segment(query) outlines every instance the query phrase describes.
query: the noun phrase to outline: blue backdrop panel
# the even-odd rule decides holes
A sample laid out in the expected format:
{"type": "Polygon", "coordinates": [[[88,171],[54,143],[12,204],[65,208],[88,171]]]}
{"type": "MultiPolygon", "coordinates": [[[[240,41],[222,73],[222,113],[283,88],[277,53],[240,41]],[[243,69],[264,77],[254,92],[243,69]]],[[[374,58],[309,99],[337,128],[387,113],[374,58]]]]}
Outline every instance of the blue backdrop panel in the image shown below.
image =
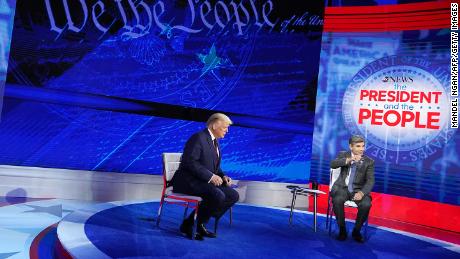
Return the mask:
{"type": "Polygon", "coordinates": [[[234,178],[269,181],[307,182],[309,171],[324,2],[300,3],[296,1],[120,1],[67,1],[41,1],[18,0],[7,84],[4,120],[0,125],[0,143],[11,148],[0,150],[0,163],[7,164],[135,173],[161,174],[161,152],[181,151],[185,142],[190,135],[204,127],[204,123],[190,122],[204,119],[177,115],[173,110],[150,116],[122,112],[124,107],[113,107],[104,111],[87,108],[92,104],[105,106],[102,96],[127,98],[141,103],[170,104],[175,106],[238,113],[234,118],[236,124],[221,143],[223,150],[223,168],[234,178]],[[31,92],[29,86],[42,92],[31,92]]]}

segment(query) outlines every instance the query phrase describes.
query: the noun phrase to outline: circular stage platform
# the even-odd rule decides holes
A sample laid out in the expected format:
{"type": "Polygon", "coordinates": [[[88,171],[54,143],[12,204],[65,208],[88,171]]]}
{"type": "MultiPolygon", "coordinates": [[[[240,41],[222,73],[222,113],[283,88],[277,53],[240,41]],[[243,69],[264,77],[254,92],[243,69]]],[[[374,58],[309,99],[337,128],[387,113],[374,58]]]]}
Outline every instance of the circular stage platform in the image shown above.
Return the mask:
{"type": "MultiPolygon", "coordinates": [[[[317,234],[312,230],[313,218],[310,213],[300,212],[295,213],[292,225],[288,223],[289,211],[283,209],[251,206],[247,205],[235,205],[233,212],[233,223],[230,227],[228,213],[219,223],[217,238],[202,241],[190,240],[182,236],[178,229],[183,216],[183,208],[176,205],[166,205],[160,228],[155,227],[155,220],[159,202],[139,202],[130,204],[113,203],[100,205],[73,213],[65,217],[58,226],[58,237],[64,248],[75,258],[272,258],[444,258],[460,258],[459,248],[448,243],[396,231],[369,226],[367,241],[363,244],[357,243],[350,236],[345,242],[336,241],[334,236],[329,236],[325,227],[325,217],[319,217],[317,234]]],[[[213,230],[214,222],[211,220],[207,229],[213,230]]],[[[350,233],[354,223],[350,222],[348,228],[350,233]]]]}

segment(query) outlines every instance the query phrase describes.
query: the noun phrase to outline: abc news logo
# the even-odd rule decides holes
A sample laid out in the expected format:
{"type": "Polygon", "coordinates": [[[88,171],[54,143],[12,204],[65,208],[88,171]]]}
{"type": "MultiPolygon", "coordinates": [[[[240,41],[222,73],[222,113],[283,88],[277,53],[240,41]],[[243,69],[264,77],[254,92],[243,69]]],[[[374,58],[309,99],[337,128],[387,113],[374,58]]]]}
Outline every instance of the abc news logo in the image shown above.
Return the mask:
{"type": "Polygon", "coordinates": [[[412,83],[414,82],[413,78],[404,76],[385,76],[382,80],[382,82],[387,83],[412,83]]]}

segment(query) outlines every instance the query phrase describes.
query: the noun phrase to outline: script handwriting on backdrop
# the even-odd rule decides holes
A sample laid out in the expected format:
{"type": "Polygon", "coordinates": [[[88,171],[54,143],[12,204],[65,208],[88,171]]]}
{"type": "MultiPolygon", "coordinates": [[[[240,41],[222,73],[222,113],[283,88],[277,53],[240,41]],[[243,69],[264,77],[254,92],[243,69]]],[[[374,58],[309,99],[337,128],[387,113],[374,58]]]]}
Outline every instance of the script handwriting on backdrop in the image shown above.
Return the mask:
{"type": "Polygon", "coordinates": [[[89,0],[44,0],[50,23],[50,30],[60,34],[67,30],[77,33],[83,32],[91,23],[104,35],[118,19],[123,23],[123,34],[132,38],[137,38],[152,32],[153,28],[159,29],[160,33],[179,31],[193,34],[228,28],[232,28],[237,35],[242,36],[247,28],[254,26],[261,28],[265,26],[272,28],[276,25],[276,21],[271,20],[270,15],[274,9],[274,3],[270,0],[265,1],[260,4],[254,0],[244,1],[232,1],[228,3],[221,1],[214,2],[197,0],[188,0],[181,16],[186,17],[187,22],[181,23],[168,12],[173,4],[173,1],[154,1],[150,4],[143,0],[138,1],[128,0],[97,1],[89,4],[89,0]],[[104,19],[103,15],[115,8],[116,12],[111,22],[104,19]],[[56,17],[64,17],[63,21],[56,17]]]}

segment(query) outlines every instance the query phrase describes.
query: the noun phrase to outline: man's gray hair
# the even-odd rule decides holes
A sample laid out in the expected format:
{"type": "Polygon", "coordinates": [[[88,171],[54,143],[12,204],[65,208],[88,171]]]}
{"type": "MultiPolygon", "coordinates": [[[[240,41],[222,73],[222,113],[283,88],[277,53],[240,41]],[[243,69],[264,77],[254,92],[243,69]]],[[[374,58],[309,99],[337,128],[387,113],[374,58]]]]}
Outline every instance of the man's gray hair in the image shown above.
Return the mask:
{"type": "Polygon", "coordinates": [[[230,118],[226,115],[222,113],[213,113],[208,119],[206,123],[206,125],[208,128],[212,125],[217,121],[219,120],[228,123],[230,125],[234,124],[233,123],[230,118]]]}
{"type": "Polygon", "coordinates": [[[365,144],[365,140],[363,136],[359,135],[354,135],[350,137],[349,140],[349,144],[353,145],[357,143],[361,143],[364,142],[365,144]]]}

